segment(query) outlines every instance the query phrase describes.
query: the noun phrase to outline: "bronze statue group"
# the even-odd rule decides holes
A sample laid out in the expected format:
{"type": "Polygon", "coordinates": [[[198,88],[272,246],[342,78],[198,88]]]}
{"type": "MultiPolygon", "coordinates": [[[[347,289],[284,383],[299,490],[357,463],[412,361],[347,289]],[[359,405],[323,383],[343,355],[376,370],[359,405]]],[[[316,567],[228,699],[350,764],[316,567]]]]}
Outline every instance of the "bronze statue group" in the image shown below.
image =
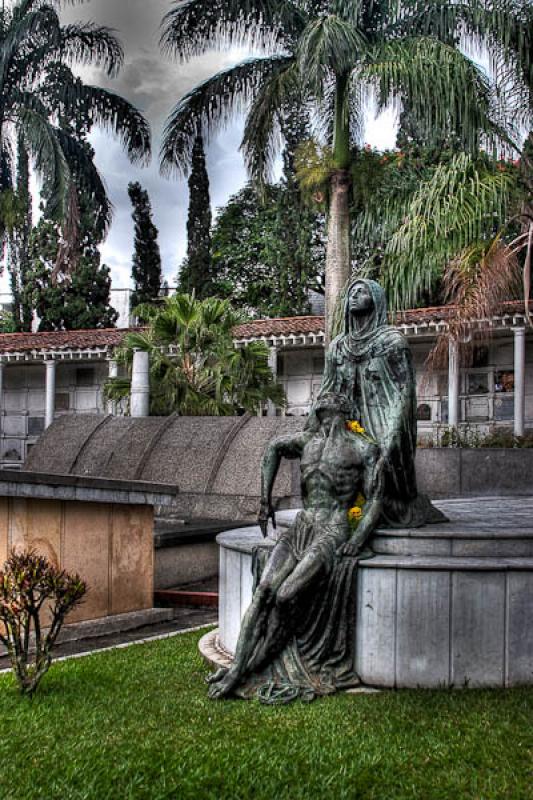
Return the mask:
{"type": "Polygon", "coordinates": [[[259,522],[264,537],[270,520],[276,524],[272,490],[281,458],[299,459],[303,507],[292,526],[280,535],[270,554],[259,546],[254,553],[255,583],[252,602],[243,619],[234,660],[231,668],[219,670],[209,678],[211,698],[258,696],[266,702],[287,702],[299,696],[306,701],[359,683],[354,664],[357,562],[373,556],[368,541],[376,527],[418,527],[444,518],[417,489],[415,467],[416,439],[416,387],[408,343],[399,331],[388,324],[385,292],[374,280],[357,279],[349,286],[344,303],[343,331],[328,347],[322,385],[303,432],[274,440],[267,448],[262,465],[262,497],[259,522]]]}

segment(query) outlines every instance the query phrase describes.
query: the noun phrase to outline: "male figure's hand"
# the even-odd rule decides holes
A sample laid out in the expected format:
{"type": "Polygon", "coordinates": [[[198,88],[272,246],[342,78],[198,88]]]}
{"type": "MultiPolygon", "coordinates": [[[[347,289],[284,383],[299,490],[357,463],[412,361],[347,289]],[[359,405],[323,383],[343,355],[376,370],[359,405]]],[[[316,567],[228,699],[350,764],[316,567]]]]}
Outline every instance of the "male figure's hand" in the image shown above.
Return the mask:
{"type": "Polygon", "coordinates": [[[258,518],[258,523],[264,538],[267,538],[268,528],[268,520],[271,518],[274,529],[276,529],[276,521],[274,508],[270,502],[266,500],[261,500],[260,510],[258,518]]]}

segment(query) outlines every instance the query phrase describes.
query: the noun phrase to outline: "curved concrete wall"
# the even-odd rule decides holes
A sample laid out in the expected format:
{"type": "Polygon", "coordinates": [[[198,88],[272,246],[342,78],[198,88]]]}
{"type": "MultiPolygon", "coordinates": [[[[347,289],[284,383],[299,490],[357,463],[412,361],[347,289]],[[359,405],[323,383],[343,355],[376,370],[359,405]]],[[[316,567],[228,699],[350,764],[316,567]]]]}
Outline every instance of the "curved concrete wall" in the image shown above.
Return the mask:
{"type": "MultiPolygon", "coordinates": [[[[229,519],[252,519],[257,513],[260,491],[260,464],[265,447],[272,438],[302,429],[306,418],[208,417],[129,418],[97,415],[74,415],[61,417],[45,432],[33,449],[25,465],[28,471],[146,481],[176,485],[180,490],[177,507],[178,513],[189,516],[229,519]]],[[[465,450],[436,448],[418,450],[417,471],[420,490],[435,498],[488,495],[520,495],[530,493],[533,470],[533,449],[496,450],[482,449],[465,450]]],[[[299,506],[299,471],[297,462],[282,462],[274,493],[280,507],[290,508],[299,506]]]]}
{"type": "MultiPolygon", "coordinates": [[[[177,510],[187,516],[245,519],[256,515],[260,493],[260,464],[266,445],[272,438],[300,430],[306,421],[302,418],[206,417],[133,418],[92,415],[59,418],[41,437],[28,458],[25,468],[30,471],[115,478],[171,484],[180,487],[177,510]]],[[[294,507],[299,501],[299,473],[296,463],[283,462],[273,492],[281,507],[294,507]]]]}

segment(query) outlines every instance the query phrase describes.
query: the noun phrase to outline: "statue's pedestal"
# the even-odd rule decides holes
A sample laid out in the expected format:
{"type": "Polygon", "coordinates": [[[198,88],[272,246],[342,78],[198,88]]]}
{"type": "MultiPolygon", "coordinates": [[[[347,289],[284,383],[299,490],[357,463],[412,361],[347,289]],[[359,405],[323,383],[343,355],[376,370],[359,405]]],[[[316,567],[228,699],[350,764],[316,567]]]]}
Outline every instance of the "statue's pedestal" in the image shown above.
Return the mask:
{"type": "MultiPolygon", "coordinates": [[[[443,501],[437,505],[450,517],[450,523],[427,526],[421,529],[379,530],[373,538],[372,547],[376,555],[360,564],[358,569],[357,608],[356,669],[363,683],[383,687],[499,687],[533,683],[533,498],[484,498],[477,500],[443,501]]],[[[220,578],[219,641],[222,651],[234,652],[242,616],[252,598],[251,554],[254,546],[265,543],[257,526],[219,534],[217,540],[220,547],[220,578]]],[[[279,527],[288,526],[297,512],[292,511],[279,514],[279,527]]]]}

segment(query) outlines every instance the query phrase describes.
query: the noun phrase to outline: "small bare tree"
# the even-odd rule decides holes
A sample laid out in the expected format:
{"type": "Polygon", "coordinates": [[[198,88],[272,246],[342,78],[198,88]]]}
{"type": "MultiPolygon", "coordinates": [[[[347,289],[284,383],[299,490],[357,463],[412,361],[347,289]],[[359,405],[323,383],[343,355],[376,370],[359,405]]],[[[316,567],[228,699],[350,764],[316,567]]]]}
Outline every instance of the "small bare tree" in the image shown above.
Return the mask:
{"type": "Polygon", "coordinates": [[[52,662],[52,650],[66,615],[81,602],[87,590],[87,584],[77,575],[71,575],[57,568],[44,557],[30,551],[19,553],[13,551],[0,573],[0,640],[7,648],[20,692],[24,695],[32,696],[52,662]],[[49,627],[43,627],[45,614],[49,616],[49,627]]]}

